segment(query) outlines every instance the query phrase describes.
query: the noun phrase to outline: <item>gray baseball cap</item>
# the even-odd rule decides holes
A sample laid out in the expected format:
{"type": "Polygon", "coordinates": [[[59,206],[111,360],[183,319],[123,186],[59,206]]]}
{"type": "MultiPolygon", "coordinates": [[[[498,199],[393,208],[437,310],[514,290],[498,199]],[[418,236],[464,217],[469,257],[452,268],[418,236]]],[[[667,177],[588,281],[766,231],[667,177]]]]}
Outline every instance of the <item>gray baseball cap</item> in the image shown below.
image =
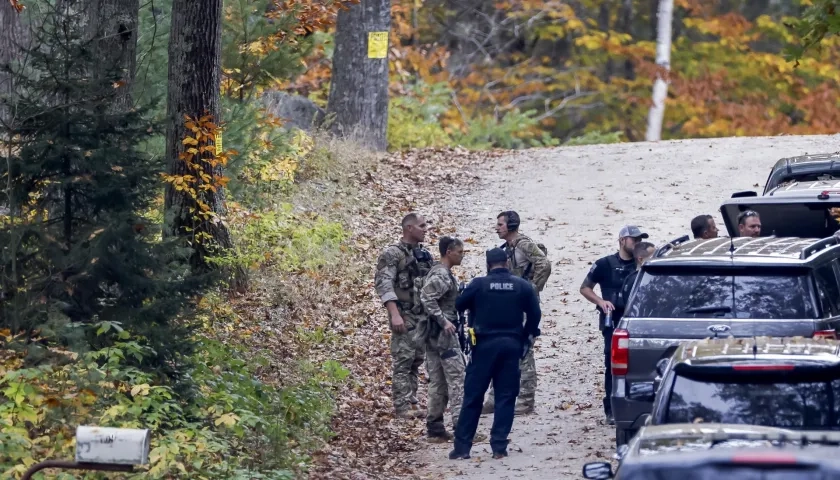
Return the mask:
{"type": "Polygon", "coordinates": [[[626,225],[621,228],[619,234],[619,238],[629,237],[640,238],[647,238],[650,236],[646,233],[643,233],[637,226],[633,225],[626,225]]]}

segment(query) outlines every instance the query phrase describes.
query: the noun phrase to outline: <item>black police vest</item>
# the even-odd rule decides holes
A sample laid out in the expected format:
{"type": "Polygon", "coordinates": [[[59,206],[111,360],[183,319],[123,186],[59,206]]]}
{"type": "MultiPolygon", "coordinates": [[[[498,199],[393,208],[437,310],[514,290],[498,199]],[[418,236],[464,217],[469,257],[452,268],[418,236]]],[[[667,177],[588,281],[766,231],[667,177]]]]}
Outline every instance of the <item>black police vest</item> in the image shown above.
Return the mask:
{"type": "Polygon", "coordinates": [[[526,289],[534,290],[530,283],[513,275],[506,270],[495,270],[480,279],[480,287],[474,302],[474,312],[471,312],[473,326],[477,335],[485,336],[496,335],[508,335],[520,337],[524,334],[524,321],[523,298],[526,294],[526,289]]]}
{"type": "Polygon", "coordinates": [[[603,299],[611,302],[615,304],[625,279],[637,269],[634,261],[623,266],[617,255],[606,256],[610,270],[610,277],[609,281],[601,284],[600,286],[603,299]]]}

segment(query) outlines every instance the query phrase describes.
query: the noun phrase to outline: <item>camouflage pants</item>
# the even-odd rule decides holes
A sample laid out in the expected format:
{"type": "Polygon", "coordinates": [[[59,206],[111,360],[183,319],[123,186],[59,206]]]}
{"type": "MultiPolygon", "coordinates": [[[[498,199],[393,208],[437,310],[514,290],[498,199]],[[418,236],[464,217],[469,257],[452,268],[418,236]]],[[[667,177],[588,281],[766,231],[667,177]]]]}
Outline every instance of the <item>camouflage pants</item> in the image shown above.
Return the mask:
{"type": "Polygon", "coordinates": [[[430,435],[441,435],[446,433],[444,425],[444,411],[448,402],[451,412],[452,428],[454,429],[458,422],[463,401],[465,372],[465,361],[456,336],[441,333],[438,341],[429,341],[426,346],[426,368],[429,375],[428,395],[429,395],[427,415],[427,430],[430,435]]]}
{"type": "Polygon", "coordinates": [[[425,353],[422,344],[418,349],[415,337],[415,331],[416,321],[407,314],[403,314],[403,318],[409,331],[400,334],[392,332],[390,349],[392,358],[392,399],[396,413],[405,412],[410,409],[409,399],[417,394],[419,371],[419,367],[423,364],[425,353]]]}
{"type": "MultiPolygon", "coordinates": [[[[524,359],[520,359],[520,369],[521,373],[520,380],[520,392],[517,401],[518,404],[531,407],[535,406],[535,398],[537,383],[537,375],[534,354],[534,349],[532,346],[529,350],[524,359]]],[[[488,399],[486,403],[490,405],[494,405],[494,391],[492,383],[488,395],[488,399]]]]}

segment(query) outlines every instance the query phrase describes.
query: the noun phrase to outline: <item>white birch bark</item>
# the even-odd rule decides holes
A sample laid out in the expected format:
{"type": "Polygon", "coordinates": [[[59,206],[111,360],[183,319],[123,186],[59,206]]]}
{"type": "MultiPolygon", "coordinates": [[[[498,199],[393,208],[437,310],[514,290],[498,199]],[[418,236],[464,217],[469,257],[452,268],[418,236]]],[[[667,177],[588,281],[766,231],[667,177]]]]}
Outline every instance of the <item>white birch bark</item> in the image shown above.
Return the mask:
{"type": "Polygon", "coordinates": [[[657,32],[656,64],[660,69],[654,84],[652,96],[652,105],[649,112],[646,136],[646,141],[660,141],[666,102],[668,83],[667,75],[670,70],[670,54],[671,48],[673,0],[659,0],[657,32]]]}

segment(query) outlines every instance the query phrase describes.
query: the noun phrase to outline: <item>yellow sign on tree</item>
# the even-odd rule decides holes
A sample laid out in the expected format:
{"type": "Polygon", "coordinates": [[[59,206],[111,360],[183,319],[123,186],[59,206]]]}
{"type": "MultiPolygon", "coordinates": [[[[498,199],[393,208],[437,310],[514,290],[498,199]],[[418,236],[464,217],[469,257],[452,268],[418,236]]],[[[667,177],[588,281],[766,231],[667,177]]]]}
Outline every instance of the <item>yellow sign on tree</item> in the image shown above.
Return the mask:
{"type": "Polygon", "coordinates": [[[368,37],[368,58],[382,59],[387,58],[388,40],[388,31],[382,31],[380,32],[369,32],[368,37]]]}
{"type": "Polygon", "coordinates": [[[215,153],[216,155],[220,155],[223,153],[222,134],[220,131],[215,134],[214,140],[215,146],[215,153]]]}

